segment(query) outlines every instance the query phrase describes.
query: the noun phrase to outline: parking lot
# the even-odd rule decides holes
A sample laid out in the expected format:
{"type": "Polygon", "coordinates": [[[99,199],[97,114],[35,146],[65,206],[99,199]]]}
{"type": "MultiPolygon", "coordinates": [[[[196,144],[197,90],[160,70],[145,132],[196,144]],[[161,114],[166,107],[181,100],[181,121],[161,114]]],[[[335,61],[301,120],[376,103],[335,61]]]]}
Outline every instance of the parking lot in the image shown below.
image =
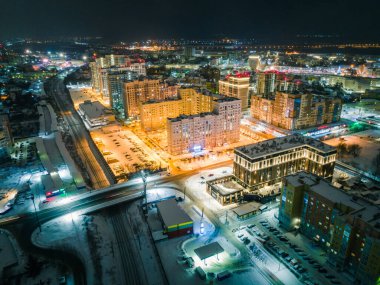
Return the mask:
{"type": "Polygon", "coordinates": [[[319,248],[310,241],[300,234],[288,233],[278,226],[276,220],[270,212],[266,212],[248,220],[244,225],[232,229],[237,239],[246,245],[252,253],[254,259],[266,266],[273,265],[273,259],[277,263],[278,271],[283,270],[280,268],[286,268],[304,284],[312,284],[316,285],[329,284],[347,284],[350,282],[346,276],[339,273],[328,262],[324,251],[319,248]]]}
{"type": "Polygon", "coordinates": [[[11,155],[11,157],[14,162],[17,166],[24,166],[28,164],[30,164],[37,160],[37,156],[36,143],[31,139],[27,140],[23,140],[15,143],[14,146],[14,150],[11,155]]]}
{"type": "Polygon", "coordinates": [[[103,98],[100,94],[95,92],[90,88],[80,88],[74,87],[76,88],[71,88],[69,89],[71,98],[72,98],[74,105],[74,106],[76,110],[79,108],[79,104],[83,103],[85,100],[98,101],[102,103],[105,107],[110,107],[109,102],[108,100],[103,100],[103,98]]]}
{"type": "Polygon", "coordinates": [[[92,131],[91,136],[102,154],[116,176],[122,179],[127,174],[136,172],[143,169],[149,169],[153,171],[166,167],[166,163],[153,151],[149,148],[134,134],[128,130],[122,130],[118,127],[113,126],[92,131]]]}

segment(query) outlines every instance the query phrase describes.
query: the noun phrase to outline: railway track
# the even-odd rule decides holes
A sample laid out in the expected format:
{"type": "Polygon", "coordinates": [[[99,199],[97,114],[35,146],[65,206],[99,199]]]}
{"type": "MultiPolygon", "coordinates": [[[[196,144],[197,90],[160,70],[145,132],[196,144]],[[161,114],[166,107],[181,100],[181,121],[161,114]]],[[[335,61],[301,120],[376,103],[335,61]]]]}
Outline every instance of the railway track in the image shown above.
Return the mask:
{"type": "Polygon", "coordinates": [[[105,165],[101,165],[91,148],[89,140],[91,140],[85,128],[79,117],[75,118],[76,112],[70,101],[66,98],[68,95],[61,80],[55,78],[49,81],[49,86],[47,93],[54,98],[64,118],[68,125],[78,153],[87,170],[92,183],[93,188],[97,189],[100,188],[104,188],[115,183],[111,173],[106,173],[110,171],[105,165]]]}
{"type": "Polygon", "coordinates": [[[114,230],[115,236],[120,254],[121,262],[122,269],[124,274],[124,284],[136,285],[140,285],[147,284],[145,273],[141,271],[141,266],[138,265],[136,261],[137,258],[134,253],[134,247],[132,234],[128,232],[126,226],[131,229],[131,226],[126,217],[120,205],[108,210],[108,211],[114,230]]]}

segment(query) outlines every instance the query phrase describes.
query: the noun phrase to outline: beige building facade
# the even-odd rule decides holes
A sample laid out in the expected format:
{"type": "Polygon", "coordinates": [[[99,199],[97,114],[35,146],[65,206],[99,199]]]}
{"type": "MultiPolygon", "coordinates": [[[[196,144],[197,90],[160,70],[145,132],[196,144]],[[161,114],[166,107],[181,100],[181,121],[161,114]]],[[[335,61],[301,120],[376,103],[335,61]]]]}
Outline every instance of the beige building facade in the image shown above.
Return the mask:
{"type": "Polygon", "coordinates": [[[177,155],[189,152],[198,152],[205,149],[221,146],[239,141],[240,135],[241,100],[236,98],[224,97],[212,101],[213,108],[212,112],[202,113],[195,115],[184,115],[173,118],[168,118],[167,125],[168,150],[170,154],[177,155]]]}
{"type": "Polygon", "coordinates": [[[340,120],[342,108],[342,104],[341,99],[334,97],[310,94],[294,94],[277,91],[274,100],[265,98],[260,96],[253,96],[251,99],[251,114],[253,118],[260,120],[278,127],[290,130],[302,129],[317,126],[324,124],[337,122],[340,120]]]}
{"type": "Polygon", "coordinates": [[[140,115],[140,111],[139,107],[140,103],[145,103],[149,101],[159,101],[171,98],[177,98],[178,85],[169,85],[166,83],[161,82],[157,79],[149,79],[145,78],[141,80],[137,80],[129,81],[124,83],[124,93],[125,117],[137,117],[140,115]]]}
{"type": "Polygon", "coordinates": [[[219,94],[229,97],[232,97],[240,99],[242,103],[242,109],[244,110],[248,108],[249,83],[250,78],[248,74],[235,74],[237,75],[232,75],[228,76],[223,80],[219,80],[219,94]]]}

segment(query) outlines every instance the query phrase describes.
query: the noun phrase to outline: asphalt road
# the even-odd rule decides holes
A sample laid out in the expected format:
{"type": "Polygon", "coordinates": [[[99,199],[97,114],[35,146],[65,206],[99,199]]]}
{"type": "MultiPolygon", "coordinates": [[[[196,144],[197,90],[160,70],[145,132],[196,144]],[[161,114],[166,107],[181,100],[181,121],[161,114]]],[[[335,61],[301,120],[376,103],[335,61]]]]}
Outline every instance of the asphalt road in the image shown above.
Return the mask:
{"type": "Polygon", "coordinates": [[[104,159],[99,153],[80,117],[73,105],[69,94],[64,85],[63,80],[57,77],[54,77],[47,81],[45,85],[45,90],[48,95],[54,98],[69,128],[78,153],[87,170],[91,180],[93,188],[97,189],[106,187],[117,182],[104,159]]]}
{"type": "MultiPolygon", "coordinates": [[[[38,224],[35,214],[32,212],[25,214],[10,216],[0,220],[0,227],[4,228],[13,233],[22,248],[27,254],[30,253],[45,257],[52,260],[56,260],[71,266],[74,271],[75,280],[76,284],[86,284],[85,270],[83,264],[79,258],[73,254],[65,251],[47,249],[43,249],[36,246],[31,242],[31,236],[34,230],[38,228],[38,224]]],[[[39,211],[38,216],[41,224],[48,222],[48,221],[78,210],[86,209],[90,207],[95,206],[106,201],[110,201],[141,192],[143,187],[141,181],[129,181],[110,190],[106,191],[98,190],[93,191],[92,196],[83,195],[72,201],[63,205],[47,208],[39,211]]],[[[201,169],[199,169],[174,176],[156,176],[151,179],[148,184],[148,188],[153,186],[154,182],[157,186],[171,181],[185,179],[197,173],[201,169]]],[[[210,169],[228,165],[231,162],[225,162],[215,165],[206,167],[202,169],[210,169]]],[[[119,233],[123,230],[119,228],[115,231],[119,233]]]]}
{"type": "MultiPolygon", "coordinates": [[[[64,250],[48,249],[43,249],[36,246],[31,242],[31,236],[34,230],[38,228],[38,224],[37,219],[34,213],[26,213],[28,214],[18,216],[10,223],[2,224],[0,219],[0,226],[10,231],[16,238],[22,250],[28,254],[33,254],[38,256],[42,256],[50,260],[58,261],[70,266],[73,270],[74,274],[75,284],[86,284],[85,268],[81,260],[74,254],[64,250]]],[[[52,208],[45,209],[38,212],[38,217],[41,223],[42,224],[50,220],[77,210],[85,209],[97,205],[102,202],[109,201],[140,192],[142,190],[135,190],[122,188],[122,189],[108,193],[101,193],[63,205],[52,208]]]]}

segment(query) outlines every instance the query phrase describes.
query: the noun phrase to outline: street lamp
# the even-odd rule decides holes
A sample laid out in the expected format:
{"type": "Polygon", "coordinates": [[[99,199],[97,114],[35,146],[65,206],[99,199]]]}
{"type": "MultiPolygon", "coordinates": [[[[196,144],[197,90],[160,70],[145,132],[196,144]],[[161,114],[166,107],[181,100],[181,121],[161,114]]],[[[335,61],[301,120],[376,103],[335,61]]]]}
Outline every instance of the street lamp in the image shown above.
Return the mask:
{"type": "Polygon", "coordinates": [[[41,225],[39,220],[38,213],[37,214],[34,198],[34,194],[32,194],[31,197],[31,199],[33,203],[36,217],[40,232],[42,231],[41,229],[41,225]]]}
{"type": "Polygon", "coordinates": [[[147,211],[147,195],[146,197],[147,191],[147,176],[144,171],[143,169],[141,172],[141,174],[143,182],[144,189],[143,192],[143,201],[142,199],[143,207],[143,212],[146,219],[147,211]]]}

